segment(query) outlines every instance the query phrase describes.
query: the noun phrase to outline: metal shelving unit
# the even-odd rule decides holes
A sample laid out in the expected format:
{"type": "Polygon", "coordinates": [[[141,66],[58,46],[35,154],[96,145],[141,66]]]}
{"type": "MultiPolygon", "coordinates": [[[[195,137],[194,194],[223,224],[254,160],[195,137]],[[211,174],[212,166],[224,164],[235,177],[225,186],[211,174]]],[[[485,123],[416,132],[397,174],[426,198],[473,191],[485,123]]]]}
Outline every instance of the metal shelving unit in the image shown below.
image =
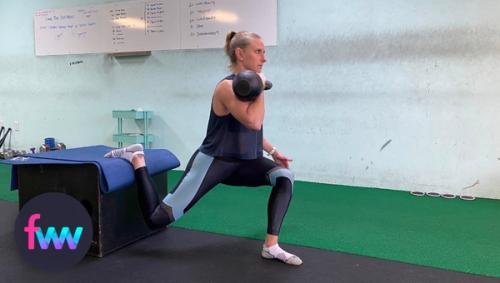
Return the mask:
{"type": "Polygon", "coordinates": [[[152,111],[121,110],[120,110],[113,110],[112,113],[113,118],[117,118],[118,126],[117,134],[113,134],[113,141],[117,142],[119,147],[123,147],[124,144],[129,144],[140,143],[144,145],[144,148],[149,149],[151,146],[151,144],[154,140],[154,136],[150,132],[150,121],[153,115],[152,111]],[[123,133],[123,119],[127,119],[142,120],[144,121],[143,131],[140,133],[123,133]]]}

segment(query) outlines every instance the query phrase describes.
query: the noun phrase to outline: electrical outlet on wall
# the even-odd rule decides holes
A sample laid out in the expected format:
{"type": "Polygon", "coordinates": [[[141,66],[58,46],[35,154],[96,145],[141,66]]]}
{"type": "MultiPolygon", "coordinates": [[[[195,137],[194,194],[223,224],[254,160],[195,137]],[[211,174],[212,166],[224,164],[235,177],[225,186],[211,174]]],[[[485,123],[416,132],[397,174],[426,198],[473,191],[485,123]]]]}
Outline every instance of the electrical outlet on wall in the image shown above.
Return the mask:
{"type": "Polygon", "coordinates": [[[13,123],[13,127],[14,131],[19,132],[20,130],[20,125],[19,121],[14,121],[13,123]]]}

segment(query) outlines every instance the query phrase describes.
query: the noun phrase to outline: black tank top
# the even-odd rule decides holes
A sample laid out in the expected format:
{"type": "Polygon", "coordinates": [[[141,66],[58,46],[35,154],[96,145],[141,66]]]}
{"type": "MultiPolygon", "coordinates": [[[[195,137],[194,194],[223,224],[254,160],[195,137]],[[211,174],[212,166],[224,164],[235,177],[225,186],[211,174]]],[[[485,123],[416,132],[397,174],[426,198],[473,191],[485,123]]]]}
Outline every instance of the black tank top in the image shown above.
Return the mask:
{"type": "MultiPolygon", "coordinates": [[[[246,128],[246,127],[230,114],[223,116],[218,116],[213,110],[213,105],[211,105],[210,117],[209,118],[206,136],[200,148],[201,152],[213,157],[226,157],[242,159],[256,159],[262,156],[263,146],[263,129],[258,130],[258,131],[246,128]]],[[[233,74],[223,79],[225,80],[233,80],[235,75],[233,74]]]]}

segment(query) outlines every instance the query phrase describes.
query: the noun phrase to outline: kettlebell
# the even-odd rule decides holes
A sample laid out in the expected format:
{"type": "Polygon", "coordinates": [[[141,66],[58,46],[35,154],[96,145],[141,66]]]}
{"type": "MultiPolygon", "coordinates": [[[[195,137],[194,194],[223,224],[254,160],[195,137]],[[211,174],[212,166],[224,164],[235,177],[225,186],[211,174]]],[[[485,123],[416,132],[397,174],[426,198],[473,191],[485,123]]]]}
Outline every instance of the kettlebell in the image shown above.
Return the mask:
{"type": "Polygon", "coordinates": [[[238,98],[243,101],[253,101],[261,94],[263,90],[268,90],[272,88],[272,84],[269,80],[263,83],[261,78],[256,72],[249,70],[245,70],[235,75],[232,83],[232,87],[233,91],[238,98]]]}

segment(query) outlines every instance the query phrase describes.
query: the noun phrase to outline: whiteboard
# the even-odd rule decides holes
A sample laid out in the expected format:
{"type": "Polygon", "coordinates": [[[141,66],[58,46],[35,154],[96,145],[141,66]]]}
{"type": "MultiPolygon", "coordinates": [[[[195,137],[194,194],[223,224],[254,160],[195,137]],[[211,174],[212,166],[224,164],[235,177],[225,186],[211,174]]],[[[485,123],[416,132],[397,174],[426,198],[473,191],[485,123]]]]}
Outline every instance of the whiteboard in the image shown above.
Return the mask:
{"type": "Polygon", "coordinates": [[[266,45],[276,45],[277,37],[277,0],[241,0],[237,1],[227,0],[193,1],[185,0],[142,0],[136,1],[118,2],[91,6],[41,10],[34,13],[34,30],[35,52],[36,56],[90,53],[107,53],[200,48],[214,48],[223,47],[227,32],[245,30],[256,32],[261,35],[266,45]]]}
{"type": "Polygon", "coordinates": [[[108,44],[103,52],[112,52],[145,51],[167,49],[176,49],[179,45],[177,42],[180,36],[180,32],[178,24],[179,18],[178,14],[179,6],[179,2],[171,0],[165,0],[161,1],[141,1],[121,2],[104,5],[106,11],[108,12],[106,16],[108,18],[105,22],[109,23],[110,27],[106,29],[106,33],[103,37],[108,44]]]}
{"type": "Polygon", "coordinates": [[[215,48],[224,46],[226,34],[231,31],[241,31],[243,30],[255,32],[260,35],[266,45],[276,45],[277,31],[277,0],[247,0],[243,1],[225,0],[212,0],[208,1],[182,1],[181,14],[181,49],[204,48],[215,48]]]}
{"type": "Polygon", "coordinates": [[[78,8],[36,11],[34,16],[35,46],[36,55],[50,55],[80,53],[90,53],[99,52],[105,50],[105,44],[102,26],[104,26],[104,19],[101,15],[102,11],[96,6],[78,8]]]}

